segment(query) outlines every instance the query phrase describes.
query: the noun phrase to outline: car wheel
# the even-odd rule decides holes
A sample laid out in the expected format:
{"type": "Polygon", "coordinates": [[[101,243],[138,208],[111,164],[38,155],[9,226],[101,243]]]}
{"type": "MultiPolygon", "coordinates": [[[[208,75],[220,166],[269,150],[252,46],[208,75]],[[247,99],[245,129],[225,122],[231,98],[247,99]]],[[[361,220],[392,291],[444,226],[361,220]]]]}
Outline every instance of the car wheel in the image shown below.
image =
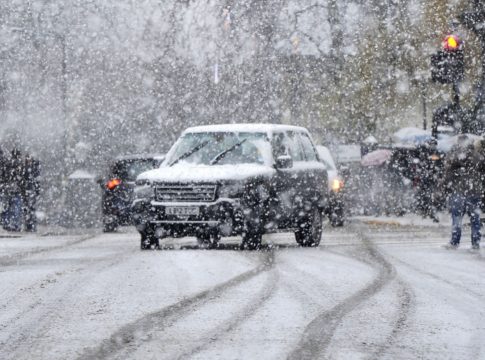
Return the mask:
{"type": "Polygon", "coordinates": [[[241,245],[241,249],[244,250],[258,250],[261,248],[262,238],[262,232],[258,229],[253,229],[249,230],[247,229],[243,232],[243,236],[241,245]]]}
{"type": "Polygon", "coordinates": [[[118,224],[115,222],[111,222],[113,223],[103,223],[103,232],[107,233],[111,232],[115,232],[117,229],[118,228],[118,224]]]}
{"type": "Polygon", "coordinates": [[[115,219],[111,218],[104,218],[103,221],[103,232],[115,232],[118,228],[118,223],[115,219]]]}
{"type": "Polygon", "coordinates": [[[344,225],[344,218],[342,209],[338,209],[336,210],[331,212],[329,216],[329,218],[331,226],[336,227],[340,227],[344,225]]]}
{"type": "Polygon", "coordinates": [[[159,247],[159,242],[158,238],[153,235],[154,234],[141,233],[140,248],[142,250],[151,250],[158,249],[159,247]]]}
{"type": "Polygon", "coordinates": [[[206,249],[210,249],[217,248],[220,239],[220,235],[215,233],[211,234],[210,232],[203,232],[197,236],[197,242],[200,248],[206,249]]]}
{"type": "Polygon", "coordinates": [[[306,216],[299,224],[298,228],[295,232],[295,238],[298,244],[305,247],[315,247],[319,245],[321,239],[323,226],[322,223],[322,213],[318,208],[314,208],[311,213],[306,216]]]}

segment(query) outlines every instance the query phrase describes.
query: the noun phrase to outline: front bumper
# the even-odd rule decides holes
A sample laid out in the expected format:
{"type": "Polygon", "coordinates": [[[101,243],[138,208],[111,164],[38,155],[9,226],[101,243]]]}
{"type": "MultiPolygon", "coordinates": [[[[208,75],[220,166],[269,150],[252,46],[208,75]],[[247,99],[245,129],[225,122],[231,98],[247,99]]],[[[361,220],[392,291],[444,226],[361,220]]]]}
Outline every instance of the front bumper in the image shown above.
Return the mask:
{"type": "Polygon", "coordinates": [[[243,212],[239,201],[234,199],[220,199],[210,203],[166,203],[154,201],[140,200],[136,200],[133,204],[132,211],[132,217],[137,230],[141,232],[149,231],[166,236],[195,236],[210,229],[218,232],[225,236],[236,235],[242,233],[243,221],[243,212]],[[165,212],[167,207],[198,207],[198,215],[183,216],[179,215],[170,215],[165,212]]]}

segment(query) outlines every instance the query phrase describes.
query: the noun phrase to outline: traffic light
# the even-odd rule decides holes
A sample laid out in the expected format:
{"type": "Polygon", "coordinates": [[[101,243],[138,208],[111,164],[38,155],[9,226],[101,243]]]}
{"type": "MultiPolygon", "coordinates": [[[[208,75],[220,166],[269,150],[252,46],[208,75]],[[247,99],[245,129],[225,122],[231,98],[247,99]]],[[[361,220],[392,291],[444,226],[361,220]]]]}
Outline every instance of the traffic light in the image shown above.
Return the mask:
{"type": "Polygon", "coordinates": [[[464,74],[464,62],[463,43],[459,37],[455,35],[448,35],[443,42],[443,49],[432,55],[431,60],[431,72],[432,80],[444,84],[455,83],[461,80],[464,74]]]}

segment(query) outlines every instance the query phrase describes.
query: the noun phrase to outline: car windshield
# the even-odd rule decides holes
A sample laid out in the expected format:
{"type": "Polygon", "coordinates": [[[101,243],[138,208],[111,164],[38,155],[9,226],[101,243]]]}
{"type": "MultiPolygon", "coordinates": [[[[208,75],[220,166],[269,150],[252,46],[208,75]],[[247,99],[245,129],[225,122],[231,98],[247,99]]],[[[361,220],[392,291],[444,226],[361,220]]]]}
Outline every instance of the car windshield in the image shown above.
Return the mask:
{"type": "Polygon", "coordinates": [[[201,165],[208,165],[249,164],[253,163],[258,164],[265,164],[265,159],[266,147],[270,147],[265,133],[244,133],[222,132],[204,132],[202,133],[188,133],[181,137],[174,147],[166,162],[169,166],[178,163],[187,163],[201,165]]]}
{"type": "Polygon", "coordinates": [[[150,159],[137,159],[135,160],[124,160],[116,163],[112,170],[112,175],[125,181],[135,181],[137,176],[143,172],[153,169],[155,166],[155,161],[150,159]]]}

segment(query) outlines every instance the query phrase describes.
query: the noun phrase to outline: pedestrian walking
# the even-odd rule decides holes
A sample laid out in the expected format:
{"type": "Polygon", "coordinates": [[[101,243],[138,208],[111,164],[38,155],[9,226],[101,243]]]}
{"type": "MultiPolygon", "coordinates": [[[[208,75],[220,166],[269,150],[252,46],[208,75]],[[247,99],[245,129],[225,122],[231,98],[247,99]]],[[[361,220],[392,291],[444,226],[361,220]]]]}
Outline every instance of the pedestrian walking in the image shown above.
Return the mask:
{"type": "Polygon", "coordinates": [[[7,158],[5,166],[5,209],[3,213],[3,228],[8,231],[21,231],[22,227],[22,197],[21,188],[23,169],[24,165],[22,159],[21,152],[15,147],[11,152],[9,157],[7,158]]]}
{"type": "Polygon", "coordinates": [[[34,232],[37,230],[36,209],[37,200],[40,190],[39,180],[40,172],[40,166],[39,161],[34,158],[29,154],[26,154],[23,170],[22,189],[22,197],[24,221],[25,231],[34,232]]]}
{"type": "Polygon", "coordinates": [[[5,174],[6,158],[3,152],[3,150],[0,146],[0,225],[4,224],[3,223],[5,206],[5,174]]]}
{"type": "Polygon", "coordinates": [[[471,224],[471,237],[472,249],[477,250],[480,248],[480,241],[481,237],[480,226],[480,208],[483,185],[482,175],[485,168],[485,158],[480,153],[481,143],[476,145],[467,143],[466,138],[461,138],[456,145],[452,148],[445,161],[444,186],[449,194],[449,201],[452,219],[452,228],[451,239],[447,247],[454,249],[459,246],[461,237],[463,216],[466,214],[469,216],[471,224]]]}
{"type": "Polygon", "coordinates": [[[441,157],[438,153],[437,148],[437,144],[435,140],[431,140],[417,148],[417,158],[419,161],[416,165],[416,181],[417,185],[416,194],[416,203],[417,209],[423,217],[429,217],[435,222],[439,222],[436,212],[436,208],[437,186],[439,178],[439,172],[441,157]]]}

